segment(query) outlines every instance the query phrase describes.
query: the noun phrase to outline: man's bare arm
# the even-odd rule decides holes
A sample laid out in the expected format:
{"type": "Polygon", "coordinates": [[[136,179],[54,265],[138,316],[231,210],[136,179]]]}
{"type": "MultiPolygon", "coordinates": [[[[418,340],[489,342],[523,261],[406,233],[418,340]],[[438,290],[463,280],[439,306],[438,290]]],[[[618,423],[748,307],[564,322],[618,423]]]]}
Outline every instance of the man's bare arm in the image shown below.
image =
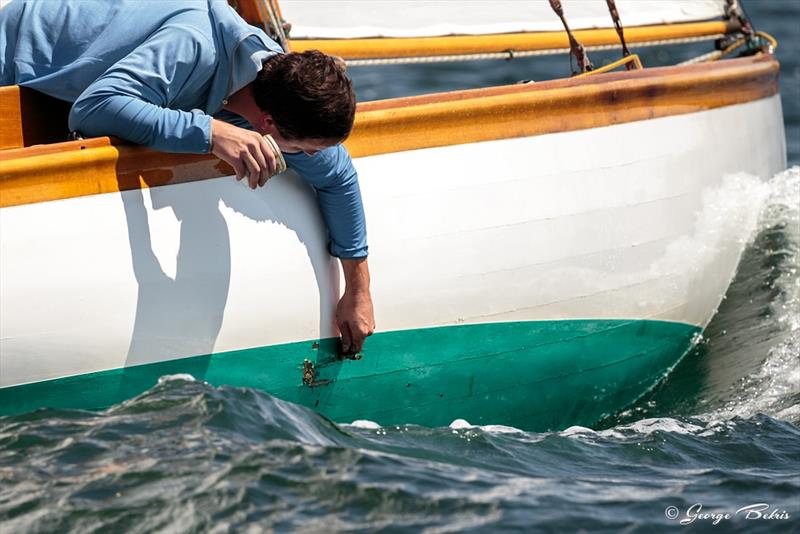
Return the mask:
{"type": "Polygon", "coordinates": [[[341,259],[345,280],[345,291],[337,307],[336,320],[341,334],[343,354],[353,354],[361,352],[365,338],[373,333],[375,328],[374,312],[370,290],[370,277],[367,257],[356,259],[341,259]]]}

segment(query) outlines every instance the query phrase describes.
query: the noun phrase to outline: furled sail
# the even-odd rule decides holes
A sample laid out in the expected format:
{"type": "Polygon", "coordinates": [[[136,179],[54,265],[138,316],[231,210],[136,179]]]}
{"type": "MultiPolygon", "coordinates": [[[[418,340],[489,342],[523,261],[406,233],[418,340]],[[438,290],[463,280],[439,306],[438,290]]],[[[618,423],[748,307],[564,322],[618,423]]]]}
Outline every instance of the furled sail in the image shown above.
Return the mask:
{"type": "MultiPolygon", "coordinates": [[[[292,23],[291,37],[295,39],[354,39],[384,37],[401,38],[560,31],[564,28],[546,0],[496,0],[492,1],[456,0],[415,1],[410,0],[279,0],[284,19],[292,23]]],[[[620,16],[626,27],[693,22],[722,18],[725,14],[726,0],[616,0],[620,16]]],[[[572,29],[613,28],[613,23],[605,0],[562,0],[563,7],[572,29]]]]}
{"type": "MultiPolygon", "coordinates": [[[[350,64],[367,64],[433,60],[506,58],[562,52],[571,48],[562,23],[551,7],[549,0],[368,0],[234,0],[241,13],[252,23],[279,30],[280,26],[270,22],[274,17],[291,24],[288,45],[294,51],[317,49],[346,58],[350,64]]],[[[640,46],[715,39],[739,29],[738,20],[729,16],[736,0],[615,0],[628,43],[640,46]]],[[[565,16],[576,36],[588,49],[615,46],[620,42],[606,0],[561,0],[565,16]]]]}

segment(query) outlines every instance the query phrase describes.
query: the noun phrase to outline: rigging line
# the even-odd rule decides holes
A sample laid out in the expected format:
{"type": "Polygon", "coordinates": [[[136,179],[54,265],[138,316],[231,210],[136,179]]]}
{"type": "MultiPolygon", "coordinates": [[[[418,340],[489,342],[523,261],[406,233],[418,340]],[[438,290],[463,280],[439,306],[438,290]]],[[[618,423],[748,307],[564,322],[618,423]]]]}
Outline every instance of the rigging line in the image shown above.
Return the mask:
{"type": "Polygon", "coordinates": [[[560,19],[568,36],[570,44],[570,53],[576,57],[581,73],[590,71],[594,68],[586,53],[582,44],[577,41],[570,29],[566,20],[560,0],[549,0],[550,5],[556,14],[560,19]]]}
{"type": "MultiPolygon", "coordinates": [[[[628,49],[624,36],[624,32],[617,8],[614,0],[606,0],[607,5],[617,33],[621,42],[623,58],[630,56],[630,52],[628,49]]],[[[626,70],[631,70],[632,66],[630,63],[626,63],[626,70]]]]}
{"type": "MultiPolygon", "coordinates": [[[[558,48],[554,49],[524,51],[508,50],[503,52],[430,56],[418,56],[391,58],[359,59],[346,60],[347,67],[380,66],[468,61],[487,60],[504,60],[562,54],[571,52],[570,48],[558,48]]],[[[669,45],[689,44],[715,40],[725,37],[724,33],[711,35],[672,39],[648,41],[637,43],[637,47],[649,47],[669,45]]],[[[604,45],[586,46],[587,51],[597,51],[616,50],[618,45],[604,45]]]]}
{"type": "Polygon", "coordinates": [[[737,19],[741,26],[740,32],[747,36],[752,36],[754,30],[748,16],[747,17],[743,7],[738,0],[726,0],[726,10],[725,17],[728,19],[737,19]]]}
{"type": "Polygon", "coordinates": [[[289,43],[287,32],[287,26],[289,29],[292,25],[287,25],[285,20],[283,19],[278,0],[267,0],[271,14],[274,18],[276,28],[280,41],[280,43],[286,52],[290,52],[289,43]]]}
{"type": "Polygon", "coordinates": [[[283,27],[283,22],[278,15],[278,10],[272,0],[262,0],[257,3],[257,8],[268,34],[280,45],[285,52],[289,52],[289,43],[283,27]],[[262,8],[266,10],[266,17],[262,11],[262,8]]]}

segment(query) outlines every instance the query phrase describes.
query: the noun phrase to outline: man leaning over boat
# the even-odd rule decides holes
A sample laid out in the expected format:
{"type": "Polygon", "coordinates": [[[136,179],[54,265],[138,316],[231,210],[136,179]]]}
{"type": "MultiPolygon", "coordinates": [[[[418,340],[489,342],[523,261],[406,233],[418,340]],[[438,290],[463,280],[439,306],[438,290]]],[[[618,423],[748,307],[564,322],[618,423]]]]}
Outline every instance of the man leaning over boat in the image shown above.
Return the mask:
{"type": "Polygon", "coordinates": [[[212,153],[232,166],[239,180],[246,178],[252,188],[263,186],[277,168],[279,158],[263,135],[270,133],[288,164],[314,188],[330,237],[329,251],[340,259],[347,287],[337,307],[336,320],[342,336],[342,351],[358,352],[375,327],[370,291],[365,219],[356,172],[342,141],[350,134],[355,114],[355,98],[350,80],[334,59],[319,52],[284,54],[281,48],[258,29],[247,24],[224,0],[139,2],[127,0],[95,2],[14,0],[0,11],[0,85],[21,85],[72,103],[68,127],[88,136],[115,136],[165,152],[212,153]]]}

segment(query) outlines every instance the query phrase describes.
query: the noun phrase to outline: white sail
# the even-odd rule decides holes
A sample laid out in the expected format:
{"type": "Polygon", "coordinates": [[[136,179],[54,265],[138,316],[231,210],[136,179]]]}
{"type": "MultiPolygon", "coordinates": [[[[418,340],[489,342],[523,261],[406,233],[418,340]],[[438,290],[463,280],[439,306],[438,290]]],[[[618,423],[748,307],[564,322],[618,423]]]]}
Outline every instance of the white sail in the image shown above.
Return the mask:
{"type": "MultiPolygon", "coordinates": [[[[564,28],[546,0],[436,0],[432,1],[410,0],[280,0],[283,17],[292,24],[291,37],[295,39],[333,39],[387,37],[397,38],[532,32],[560,31],[564,28]]],[[[615,0],[624,27],[679,23],[716,19],[725,15],[726,0],[615,0]]],[[[605,0],[562,0],[564,12],[571,29],[609,28],[614,26],[605,0]]]]}

